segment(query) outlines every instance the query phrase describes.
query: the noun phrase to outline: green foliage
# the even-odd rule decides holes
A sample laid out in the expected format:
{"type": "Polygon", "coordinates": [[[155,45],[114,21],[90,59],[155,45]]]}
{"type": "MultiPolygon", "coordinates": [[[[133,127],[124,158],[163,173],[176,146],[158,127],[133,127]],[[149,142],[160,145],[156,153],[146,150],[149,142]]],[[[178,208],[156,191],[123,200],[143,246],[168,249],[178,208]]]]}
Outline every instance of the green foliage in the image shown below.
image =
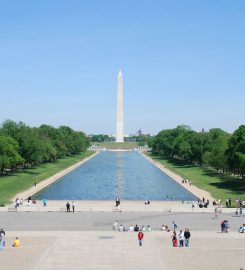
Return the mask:
{"type": "Polygon", "coordinates": [[[211,168],[225,172],[230,168],[237,174],[244,175],[245,171],[244,161],[245,149],[245,126],[242,126],[231,136],[224,131],[218,128],[212,129],[208,132],[196,132],[190,129],[190,127],[181,125],[173,129],[161,130],[154,138],[150,140],[149,145],[152,147],[153,153],[159,154],[167,158],[172,158],[178,160],[184,160],[184,161],[207,166],[211,168]]]}
{"type": "Polygon", "coordinates": [[[43,163],[37,166],[30,168],[26,168],[18,172],[12,172],[5,176],[1,177],[0,182],[0,205],[5,205],[3,204],[9,203],[16,193],[21,192],[33,186],[34,182],[38,183],[47,178],[74,164],[83,159],[89,156],[95,152],[90,151],[86,151],[79,154],[75,155],[71,157],[66,157],[57,160],[51,163],[43,163]]]}
{"type": "Polygon", "coordinates": [[[64,126],[59,127],[58,129],[48,125],[42,125],[38,128],[32,128],[21,122],[15,122],[11,120],[6,120],[0,129],[1,140],[4,147],[0,148],[0,161],[1,159],[0,168],[2,173],[7,169],[15,169],[17,165],[20,165],[24,163],[24,167],[27,167],[47,162],[52,162],[60,158],[77,154],[86,150],[88,146],[88,142],[84,133],[75,131],[68,127],[64,126]]]}
{"type": "Polygon", "coordinates": [[[1,152],[0,159],[0,169],[1,175],[2,175],[5,169],[8,168],[16,168],[16,166],[23,164],[24,160],[19,154],[18,151],[18,145],[16,141],[13,138],[2,135],[0,135],[0,154],[1,152]]]}
{"type": "Polygon", "coordinates": [[[228,165],[231,170],[242,175],[243,177],[245,174],[245,125],[241,125],[233,134],[230,139],[228,144],[228,148],[226,152],[228,161],[228,165]]]}
{"type": "Polygon", "coordinates": [[[97,135],[93,135],[91,138],[91,142],[110,142],[115,140],[115,139],[107,135],[101,134],[97,135]]]}
{"type": "Polygon", "coordinates": [[[181,160],[166,158],[146,152],[145,154],[148,155],[165,166],[167,168],[186,179],[191,180],[192,184],[198,187],[211,193],[212,197],[216,199],[221,198],[222,203],[224,203],[226,198],[230,197],[233,203],[235,198],[245,198],[245,184],[243,179],[235,179],[231,176],[227,174],[221,174],[217,172],[209,170],[205,168],[188,163],[188,165],[185,161],[181,160]]]}

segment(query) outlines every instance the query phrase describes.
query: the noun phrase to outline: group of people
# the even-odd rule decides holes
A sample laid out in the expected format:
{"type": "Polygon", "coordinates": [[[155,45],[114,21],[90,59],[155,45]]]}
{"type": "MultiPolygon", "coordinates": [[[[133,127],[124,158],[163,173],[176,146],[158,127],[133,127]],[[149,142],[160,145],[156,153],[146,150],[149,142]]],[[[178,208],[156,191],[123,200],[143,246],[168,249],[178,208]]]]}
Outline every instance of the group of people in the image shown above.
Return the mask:
{"type": "Polygon", "coordinates": [[[183,184],[189,184],[190,187],[192,185],[191,181],[187,180],[189,179],[183,178],[182,181],[183,184]]]}
{"type": "MultiPolygon", "coordinates": [[[[144,232],[151,232],[152,230],[151,226],[150,225],[146,226],[144,224],[141,228],[137,225],[133,226],[134,225],[127,226],[120,224],[120,226],[117,220],[113,223],[113,230],[116,231],[123,232],[127,231],[136,232],[138,233],[138,236],[139,246],[142,246],[143,242],[144,234],[144,232]]],[[[178,236],[177,235],[176,230],[178,226],[177,225],[173,220],[173,235],[171,236],[172,240],[172,243],[173,247],[178,247],[176,246],[183,247],[189,247],[190,238],[191,236],[190,232],[188,228],[184,229],[186,231],[180,230],[178,236]]],[[[171,232],[168,226],[169,225],[162,225],[161,227],[161,231],[171,232]]]]}
{"type": "Polygon", "coordinates": [[[24,204],[28,206],[30,206],[32,204],[36,204],[36,200],[35,200],[29,196],[27,200],[27,202],[23,202],[25,201],[21,198],[22,199],[16,198],[15,203],[15,207],[16,209],[24,204]]]}
{"type": "Polygon", "coordinates": [[[207,208],[208,207],[210,203],[208,199],[206,200],[203,196],[202,200],[198,198],[198,202],[197,202],[200,208],[205,207],[203,208],[207,208]]]}
{"type": "Polygon", "coordinates": [[[68,202],[66,204],[66,208],[67,212],[71,212],[71,206],[72,208],[72,212],[75,212],[75,203],[73,200],[71,204],[68,202]]]}
{"type": "MultiPolygon", "coordinates": [[[[0,234],[0,250],[3,250],[5,247],[5,243],[6,245],[5,240],[5,232],[1,227],[0,234]]],[[[12,245],[14,247],[20,247],[20,239],[19,241],[18,237],[16,237],[12,245]]]]}
{"type": "Polygon", "coordinates": [[[172,239],[172,243],[173,247],[189,247],[190,238],[191,236],[190,232],[188,228],[186,228],[185,231],[181,230],[179,232],[177,237],[177,234],[175,230],[173,232],[172,239]]]}
{"type": "Polygon", "coordinates": [[[238,217],[242,217],[243,215],[243,207],[241,206],[240,208],[236,208],[235,212],[235,216],[238,217]]]}
{"type": "Polygon", "coordinates": [[[150,201],[149,200],[145,200],[145,205],[150,205],[150,201]]]}
{"type": "Polygon", "coordinates": [[[127,231],[134,232],[139,232],[141,229],[141,231],[146,232],[151,232],[152,230],[151,226],[149,225],[147,226],[143,225],[140,230],[140,228],[137,224],[134,227],[133,225],[127,226],[120,224],[120,226],[117,220],[113,223],[113,229],[114,231],[127,232],[127,231]]]}
{"type": "Polygon", "coordinates": [[[15,203],[15,207],[16,209],[21,206],[22,206],[23,202],[23,199],[21,198],[22,199],[16,198],[15,203]]]}
{"type": "Polygon", "coordinates": [[[222,220],[221,223],[221,232],[224,233],[228,233],[230,230],[230,225],[228,221],[229,220],[222,220]]]}
{"type": "Polygon", "coordinates": [[[237,198],[234,200],[236,207],[244,207],[245,205],[245,200],[243,199],[239,199],[237,198]]]}

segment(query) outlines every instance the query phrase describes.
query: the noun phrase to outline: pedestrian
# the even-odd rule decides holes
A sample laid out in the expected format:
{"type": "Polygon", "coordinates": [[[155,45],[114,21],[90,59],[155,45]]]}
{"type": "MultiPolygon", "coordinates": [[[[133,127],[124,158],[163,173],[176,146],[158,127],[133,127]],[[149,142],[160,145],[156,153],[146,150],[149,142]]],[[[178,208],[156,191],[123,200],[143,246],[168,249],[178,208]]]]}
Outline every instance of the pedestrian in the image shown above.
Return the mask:
{"type": "Polygon", "coordinates": [[[186,228],[184,234],[185,242],[185,246],[188,247],[189,247],[189,244],[191,235],[189,231],[190,230],[186,228]]]}
{"type": "Polygon", "coordinates": [[[1,227],[0,234],[0,247],[2,247],[2,250],[5,246],[5,232],[1,227]]]}
{"type": "Polygon", "coordinates": [[[116,201],[116,206],[117,208],[120,204],[120,200],[117,196],[116,201]]]}
{"type": "Polygon", "coordinates": [[[240,210],[240,217],[242,217],[243,209],[241,205],[240,210]]]}
{"type": "Polygon", "coordinates": [[[45,197],[43,200],[43,206],[46,207],[47,205],[47,199],[45,197]]]}
{"type": "Polygon", "coordinates": [[[230,228],[229,222],[226,220],[224,222],[224,230],[227,234],[229,232],[230,228]]]}
{"type": "Polygon", "coordinates": [[[226,207],[228,207],[229,203],[229,199],[227,197],[226,199],[226,207]]]}
{"type": "Polygon", "coordinates": [[[225,220],[221,221],[221,232],[223,233],[225,229],[225,226],[224,221],[225,220]]]}
{"type": "Polygon", "coordinates": [[[36,187],[37,183],[35,181],[34,183],[34,187],[36,187]]]}
{"type": "Polygon", "coordinates": [[[179,247],[184,247],[184,239],[185,241],[184,232],[181,230],[180,230],[179,235],[179,247]]]}
{"type": "Polygon", "coordinates": [[[231,206],[231,200],[230,196],[228,200],[229,202],[229,206],[231,206]]]}
{"type": "Polygon", "coordinates": [[[218,218],[218,208],[216,206],[214,213],[214,218],[218,218]]]}
{"type": "Polygon", "coordinates": [[[75,203],[76,202],[72,201],[72,211],[75,212],[75,203]]]}
{"type": "Polygon", "coordinates": [[[70,203],[68,201],[66,204],[67,212],[70,212],[70,203]]]}
{"type": "Polygon", "coordinates": [[[174,230],[172,237],[172,243],[173,247],[177,247],[178,245],[177,236],[176,238],[176,233],[174,230]]]}
{"type": "Polygon", "coordinates": [[[113,230],[116,231],[118,230],[118,221],[116,220],[113,224],[113,230]]]}
{"type": "Polygon", "coordinates": [[[175,231],[177,228],[178,227],[176,223],[174,221],[172,222],[173,224],[173,230],[175,231]]]}
{"type": "Polygon", "coordinates": [[[192,204],[192,211],[193,209],[194,207],[195,209],[195,205],[193,201],[192,204]]]}
{"type": "Polygon", "coordinates": [[[138,233],[139,246],[142,246],[143,242],[144,235],[142,231],[140,230],[138,233]]]}

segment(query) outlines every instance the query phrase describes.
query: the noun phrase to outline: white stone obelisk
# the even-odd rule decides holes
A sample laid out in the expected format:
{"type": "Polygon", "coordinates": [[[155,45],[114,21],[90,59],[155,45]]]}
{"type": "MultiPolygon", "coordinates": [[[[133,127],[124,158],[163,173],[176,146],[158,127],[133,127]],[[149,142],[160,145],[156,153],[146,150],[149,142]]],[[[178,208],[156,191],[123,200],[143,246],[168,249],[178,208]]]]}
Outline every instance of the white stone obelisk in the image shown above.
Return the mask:
{"type": "Polygon", "coordinates": [[[117,112],[116,133],[116,142],[124,142],[124,128],[123,111],[123,78],[121,70],[120,70],[118,74],[118,85],[117,102],[117,112]]]}

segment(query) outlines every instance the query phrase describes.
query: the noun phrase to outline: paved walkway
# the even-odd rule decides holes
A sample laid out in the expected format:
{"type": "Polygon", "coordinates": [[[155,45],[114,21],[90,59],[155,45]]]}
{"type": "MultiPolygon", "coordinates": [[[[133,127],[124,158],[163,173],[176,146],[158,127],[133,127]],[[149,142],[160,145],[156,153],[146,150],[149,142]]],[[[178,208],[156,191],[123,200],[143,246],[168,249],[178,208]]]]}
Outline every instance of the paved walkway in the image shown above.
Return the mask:
{"type": "MultiPolygon", "coordinates": [[[[151,201],[151,205],[145,205],[143,201],[121,201],[120,208],[115,207],[115,201],[103,201],[99,200],[95,201],[89,200],[80,200],[75,202],[75,212],[116,212],[120,211],[125,212],[183,212],[210,213],[214,213],[214,207],[210,204],[208,208],[199,208],[197,202],[193,202],[195,207],[192,209],[192,202],[187,201],[183,203],[179,201],[151,201]]],[[[23,205],[16,210],[19,212],[27,212],[31,211],[36,212],[62,212],[66,211],[66,200],[61,200],[57,201],[53,200],[47,202],[47,207],[43,207],[43,202],[38,200],[36,204],[27,205],[27,201],[25,201],[23,205]]],[[[16,211],[14,202],[10,205],[5,207],[0,207],[0,211],[16,211]]],[[[236,212],[234,208],[222,208],[218,209],[223,211],[221,212],[232,213],[236,212]]],[[[71,203],[71,199],[69,202],[71,203]]]]}
{"type": "Polygon", "coordinates": [[[23,192],[21,192],[15,195],[12,199],[12,201],[15,201],[16,197],[17,198],[27,199],[28,197],[33,195],[47,186],[58,180],[60,178],[73,170],[89,160],[99,153],[100,152],[95,152],[95,153],[88,157],[84,159],[79,161],[75,164],[61,171],[46,179],[39,183],[35,186],[32,187],[23,192]]]}
{"type": "Polygon", "coordinates": [[[171,239],[169,233],[158,232],[145,233],[145,239],[142,247],[138,247],[137,234],[133,232],[114,232],[110,231],[84,232],[63,232],[9,232],[7,238],[7,248],[0,254],[1,270],[54,270],[95,270],[99,269],[104,270],[133,270],[137,269],[144,270],[175,270],[179,269],[186,270],[194,269],[203,270],[234,270],[245,266],[245,238],[241,235],[235,233],[223,234],[200,232],[192,233],[191,240],[189,248],[173,248],[171,245],[171,239]],[[10,244],[17,234],[21,241],[21,248],[12,248],[10,244]]]}
{"type": "MultiPolygon", "coordinates": [[[[142,152],[140,152],[147,160],[157,167],[162,171],[169,176],[184,188],[191,192],[193,194],[198,198],[202,199],[203,197],[207,200],[208,199],[211,203],[216,199],[212,197],[210,193],[197,187],[193,185],[189,185],[189,183],[182,183],[183,178],[177,174],[172,171],[168,169],[159,162],[155,161],[150,157],[146,155],[142,152]]],[[[218,199],[217,197],[216,200],[218,199]]]]}
{"type": "Polygon", "coordinates": [[[112,229],[112,224],[116,219],[121,224],[128,226],[137,224],[138,226],[149,225],[155,230],[159,230],[162,224],[167,224],[171,230],[172,228],[172,221],[176,222],[179,229],[188,227],[193,231],[211,231],[219,233],[221,220],[229,220],[231,231],[237,232],[241,224],[245,223],[245,217],[234,217],[230,214],[222,214],[215,220],[213,214],[206,213],[167,213],[149,212],[145,213],[139,212],[86,212],[75,213],[45,212],[40,213],[36,212],[21,212],[17,213],[1,212],[0,215],[0,227],[4,228],[8,231],[70,231],[108,231],[112,229]]]}

